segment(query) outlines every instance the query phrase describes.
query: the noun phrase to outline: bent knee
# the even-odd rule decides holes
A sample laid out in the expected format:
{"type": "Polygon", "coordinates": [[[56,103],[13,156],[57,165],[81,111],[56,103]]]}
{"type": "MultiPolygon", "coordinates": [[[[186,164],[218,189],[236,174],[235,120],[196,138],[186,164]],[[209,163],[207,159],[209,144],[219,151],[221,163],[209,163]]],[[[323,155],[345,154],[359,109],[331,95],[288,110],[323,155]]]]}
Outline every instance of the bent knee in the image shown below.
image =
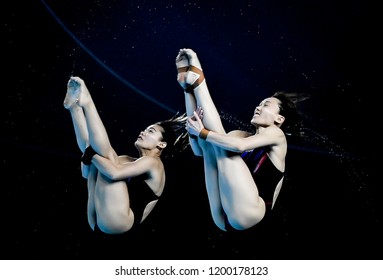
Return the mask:
{"type": "Polygon", "coordinates": [[[234,229],[239,230],[245,230],[250,228],[254,226],[259,223],[262,219],[263,218],[259,218],[255,219],[254,218],[250,219],[246,219],[240,218],[242,219],[236,219],[228,218],[228,220],[230,224],[234,229]]]}
{"type": "Polygon", "coordinates": [[[261,209],[256,209],[258,210],[251,213],[245,213],[234,215],[228,215],[228,221],[233,228],[239,230],[244,230],[252,227],[259,223],[263,218],[266,212],[261,209]]]}

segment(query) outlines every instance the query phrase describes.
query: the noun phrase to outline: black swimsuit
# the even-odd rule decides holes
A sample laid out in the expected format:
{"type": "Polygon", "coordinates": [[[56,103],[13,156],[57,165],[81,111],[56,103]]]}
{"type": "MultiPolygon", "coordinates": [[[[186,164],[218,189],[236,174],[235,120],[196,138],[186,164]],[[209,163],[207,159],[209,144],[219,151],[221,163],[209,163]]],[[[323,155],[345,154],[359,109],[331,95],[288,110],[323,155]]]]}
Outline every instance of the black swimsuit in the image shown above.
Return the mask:
{"type": "Polygon", "coordinates": [[[244,152],[241,156],[244,160],[252,174],[255,183],[256,183],[259,193],[260,197],[265,201],[267,211],[271,209],[273,199],[276,186],[283,177],[284,173],[277,169],[270,159],[268,155],[269,149],[259,148],[249,152],[244,152]]]}
{"type": "Polygon", "coordinates": [[[134,214],[134,226],[139,225],[142,219],[143,213],[146,207],[151,201],[158,200],[159,198],[147,184],[144,180],[148,177],[145,175],[138,176],[129,178],[127,182],[130,200],[130,207],[134,214]]]}

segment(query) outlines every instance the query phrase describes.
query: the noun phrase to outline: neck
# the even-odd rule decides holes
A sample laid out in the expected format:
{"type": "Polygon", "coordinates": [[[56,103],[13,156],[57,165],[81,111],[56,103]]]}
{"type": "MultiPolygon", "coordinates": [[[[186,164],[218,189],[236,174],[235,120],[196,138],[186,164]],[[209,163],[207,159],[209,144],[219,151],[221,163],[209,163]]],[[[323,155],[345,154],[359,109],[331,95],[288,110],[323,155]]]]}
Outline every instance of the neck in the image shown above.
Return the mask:
{"type": "Polygon", "coordinates": [[[155,149],[151,150],[143,150],[139,151],[140,157],[144,156],[159,157],[161,156],[161,151],[156,150],[158,149],[155,149]]]}

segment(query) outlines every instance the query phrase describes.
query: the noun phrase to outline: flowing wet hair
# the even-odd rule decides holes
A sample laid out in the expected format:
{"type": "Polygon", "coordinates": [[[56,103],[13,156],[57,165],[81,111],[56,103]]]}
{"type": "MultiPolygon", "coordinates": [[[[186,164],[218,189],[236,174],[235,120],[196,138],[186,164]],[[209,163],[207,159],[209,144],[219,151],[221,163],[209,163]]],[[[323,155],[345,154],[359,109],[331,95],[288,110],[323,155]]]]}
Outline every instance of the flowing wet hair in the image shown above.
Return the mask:
{"type": "Polygon", "coordinates": [[[298,103],[308,98],[309,97],[303,94],[286,92],[282,91],[278,91],[273,94],[272,97],[276,98],[280,101],[279,106],[280,111],[279,114],[286,118],[281,126],[281,128],[284,132],[289,135],[300,136],[302,132],[302,125],[301,114],[297,106],[298,103]]]}
{"type": "Polygon", "coordinates": [[[187,117],[186,113],[182,114],[176,113],[173,117],[167,120],[162,121],[155,123],[160,126],[165,130],[162,134],[163,138],[162,141],[166,142],[167,144],[166,148],[162,151],[162,155],[166,158],[172,158],[177,154],[185,150],[189,144],[189,140],[187,131],[185,126],[186,126],[187,117]]]}

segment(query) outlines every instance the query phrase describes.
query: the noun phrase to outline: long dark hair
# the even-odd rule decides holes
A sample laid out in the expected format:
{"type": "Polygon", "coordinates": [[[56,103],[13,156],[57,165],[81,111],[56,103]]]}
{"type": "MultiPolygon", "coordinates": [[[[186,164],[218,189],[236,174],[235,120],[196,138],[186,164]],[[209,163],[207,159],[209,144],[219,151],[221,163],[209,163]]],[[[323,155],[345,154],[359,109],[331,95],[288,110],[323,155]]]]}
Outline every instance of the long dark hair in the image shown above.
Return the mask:
{"type": "Polygon", "coordinates": [[[162,151],[162,155],[166,158],[171,158],[186,149],[189,144],[188,134],[185,127],[187,119],[186,113],[182,114],[176,113],[173,117],[167,120],[162,121],[155,123],[160,126],[164,129],[162,142],[163,141],[167,143],[166,148],[162,151]]]}
{"type": "Polygon", "coordinates": [[[302,127],[301,114],[297,106],[298,103],[308,98],[309,97],[303,94],[286,92],[282,91],[278,91],[271,96],[277,98],[280,102],[279,107],[280,111],[279,114],[286,118],[281,126],[281,128],[284,132],[289,135],[299,136],[301,133],[302,127]]]}

